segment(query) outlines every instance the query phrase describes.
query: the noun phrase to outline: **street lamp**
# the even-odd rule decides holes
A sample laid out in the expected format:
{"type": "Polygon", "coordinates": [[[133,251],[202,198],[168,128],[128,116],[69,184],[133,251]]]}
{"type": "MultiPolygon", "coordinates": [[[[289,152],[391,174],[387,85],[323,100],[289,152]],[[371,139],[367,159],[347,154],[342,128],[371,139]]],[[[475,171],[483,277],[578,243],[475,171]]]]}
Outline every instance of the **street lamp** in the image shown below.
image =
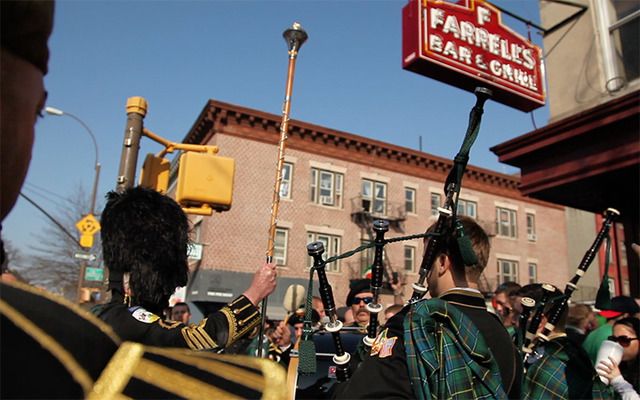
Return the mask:
{"type": "MultiPolygon", "coordinates": [[[[93,133],[86,123],[76,116],[75,115],[53,107],[46,107],[45,111],[48,115],[59,116],[65,115],[72,118],[82,125],[90,136],[93,142],[95,154],[95,175],[90,205],[89,214],[92,218],[95,211],[96,194],[99,179],[100,169],[99,156],[97,142],[93,133]]],[[[79,304],[81,301],[81,292],[85,277],[85,272],[87,265],[86,261],[83,261],[80,268],[78,281],[77,294],[77,300],[79,304]]]]}
{"type": "Polygon", "coordinates": [[[100,168],[98,148],[96,139],[93,133],[86,123],[76,116],[68,112],[52,107],[46,107],[45,112],[49,115],[57,116],[61,116],[65,115],[72,118],[82,125],[90,136],[93,142],[95,154],[95,176],[93,184],[89,214],[93,215],[95,211],[96,195],[100,172],[100,168]]]}

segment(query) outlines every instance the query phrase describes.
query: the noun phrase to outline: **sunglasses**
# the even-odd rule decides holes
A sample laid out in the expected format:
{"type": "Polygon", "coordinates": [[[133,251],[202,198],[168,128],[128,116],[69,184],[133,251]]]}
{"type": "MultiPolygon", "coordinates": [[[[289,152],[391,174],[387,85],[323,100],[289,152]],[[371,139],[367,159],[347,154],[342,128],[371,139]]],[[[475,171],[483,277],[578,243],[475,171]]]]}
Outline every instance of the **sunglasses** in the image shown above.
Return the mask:
{"type": "Polygon", "coordinates": [[[368,304],[372,303],[373,299],[373,297],[355,297],[352,304],[359,304],[360,302],[364,302],[364,304],[368,304]]]}
{"type": "Polygon", "coordinates": [[[613,341],[618,343],[623,347],[629,347],[632,341],[637,340],[639,339],[637,338],[630,338],[626,336],[610,336],[609,335],[608,340],[613,341]]]}

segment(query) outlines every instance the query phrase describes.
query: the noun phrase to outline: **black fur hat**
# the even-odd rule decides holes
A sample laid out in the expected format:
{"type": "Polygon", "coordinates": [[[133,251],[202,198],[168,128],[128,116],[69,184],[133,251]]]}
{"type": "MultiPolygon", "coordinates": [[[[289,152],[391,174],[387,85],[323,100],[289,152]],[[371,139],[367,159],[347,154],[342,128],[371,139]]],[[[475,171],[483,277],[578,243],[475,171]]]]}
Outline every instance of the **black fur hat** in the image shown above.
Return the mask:
{"type": "MultiPolygon", "coordinates": [[[[188,219],[178,204],[172,199],[153,190],[140,187],[128,189],[122,193],[110,192],[107,196],[107,203],[101,217],[103,254],[106,267],[116,281],[124,273],[130,273],[130,285],[133,303],[141,305],[151,311],[163,308],[167,300],[177,287],[186,285],[188,277],[187,247],[188,243],[188,219]]],[[[118,289],[118,284],[112,284],[112,289],[118,289]]]]}

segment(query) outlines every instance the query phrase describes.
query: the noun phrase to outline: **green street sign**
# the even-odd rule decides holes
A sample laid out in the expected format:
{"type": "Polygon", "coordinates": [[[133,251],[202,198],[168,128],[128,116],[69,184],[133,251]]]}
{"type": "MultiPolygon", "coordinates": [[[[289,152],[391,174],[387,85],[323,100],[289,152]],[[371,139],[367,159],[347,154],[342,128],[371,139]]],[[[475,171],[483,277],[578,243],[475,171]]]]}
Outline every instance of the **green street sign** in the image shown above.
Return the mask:
{"type": "Polygon", "coordinates": [[[90,267],[86,267],[85,272],[85,280],[88,281],[103,281],[104,277],[104,269],[102,268],[90,267]]]}

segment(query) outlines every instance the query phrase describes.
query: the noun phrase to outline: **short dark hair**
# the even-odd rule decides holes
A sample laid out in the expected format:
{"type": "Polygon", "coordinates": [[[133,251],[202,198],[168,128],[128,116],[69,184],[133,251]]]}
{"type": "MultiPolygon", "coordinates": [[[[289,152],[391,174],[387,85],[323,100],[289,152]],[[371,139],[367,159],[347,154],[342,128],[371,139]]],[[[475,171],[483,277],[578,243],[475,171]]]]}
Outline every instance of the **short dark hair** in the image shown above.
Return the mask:
{"type": "Polygon", "coordinates": [[[189,312],[190,314],[190,308],[188,304],[184,302],[176,302],[172,308],[172,309],[176,309],[174,308],[181,306],[186,307],[188,313],[189,312]]]}
{"type": "Polygon", "coordinates": [[[507,281],[499,285],[496,289],[494,293],[495,295],[499,294],[504,293],[508,296],[514,296],[519,289],[521,289],[521,285],[515,282],[511,281],[507,281]]]}
{"type": "MultiPolygon", "coordinates": [[[[489,237],[484,230],[474,219],[467,216],[458,216],[466,237],[471,241],[471,245],[477,259],[477,263],[470,266],[466,266],[463,260],[458,243],[458,238],[454,229],[447,229],[444,235],[440,252],[449,256],[453,265],[454,274],[463,275],[469,280],[477,281],[485,268],[489,259],[490,247],[489,237]]],[[[429,233],[434,232],[436,224],[435,223],[426,231],[429,233]]],[[[444,225],[451,227],[451,218],[444,225]]]]}
{"type": "Polygon", "coordinates": [[[101,230],[104,262],[110,273],[121,274],[130,273],[130,286],[132,290],[132,303],[140,305],[152,312],[160,312],[177,287],[186,285],[188,278],[188,269],[187,252],[189,242],[188,235],[188,219],[178,204],[172,199],[153,190],[140,187],[128,189],[121,193],[111,191],[107,196],[107,202],[101,217],[101,230]]]}

